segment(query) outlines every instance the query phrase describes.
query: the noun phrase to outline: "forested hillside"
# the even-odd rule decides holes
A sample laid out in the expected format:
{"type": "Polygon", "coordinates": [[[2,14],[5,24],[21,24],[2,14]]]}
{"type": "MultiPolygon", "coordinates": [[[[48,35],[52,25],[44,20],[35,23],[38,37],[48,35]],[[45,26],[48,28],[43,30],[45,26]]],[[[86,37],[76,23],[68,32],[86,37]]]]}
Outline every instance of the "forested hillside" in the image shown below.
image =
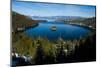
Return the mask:
{"type": "Polygon", "coordinates": [[[93,18],[88,18],[81,20],[83,19],[73,20],[71,22],[71,20],[68,22],[73,23],[82,24],[88,26],[92,26],[90,27],[96,28],[96,17],[91,17],[93,18]]]}
{"type": "Polygon", "coordinates": [[[44,20],[34,20],[28,17],[15,12],[12,12],[12,25],[13,31],[24,30],[22,29],[33,27],[39,24],[37,23],[42,21],[44,20]]]}

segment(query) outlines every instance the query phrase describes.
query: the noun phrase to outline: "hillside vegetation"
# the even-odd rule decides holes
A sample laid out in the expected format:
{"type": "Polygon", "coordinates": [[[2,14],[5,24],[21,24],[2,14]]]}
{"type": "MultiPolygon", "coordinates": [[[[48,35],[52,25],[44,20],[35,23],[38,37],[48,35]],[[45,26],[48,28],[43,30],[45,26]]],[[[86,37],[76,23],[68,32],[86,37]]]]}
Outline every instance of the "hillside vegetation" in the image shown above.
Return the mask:
{"type": "MultiPolygon", "coordinates": [[[[88,61],[95,61],[96,57],[96,44],[95,46],[96,41],[95,34],[91,35],[93,36],[88,36],[87,38],[78,40],[71,40],[73,41],[69,40],[70,41],[66,40],[68,41],[61,39],[60,39],[54,42],[48,40],[48,39],[37,37],[39,38],[32,39],[28,37],[23,34],[18,35],[20,36],[16,36],[19,37],[16,41],[14,41],[12,46],[13,48],[13,53],[15,52],[19,54],[19,56],[22,56],[31,57],[30,61],[29,59],[29,64],[35,65],[40,64],[47,64],[58,63],[73,62],[88,61]]],[[[24,64],[25,60],[24,59],[24,63],[23,61],[17,61],[19,62],[15,65],[29,65],[25,63],[24,64]]],[[[15,56],[13,56],[13,61],[14,59],[14,57],[17,57],[15,56]]]]}
{"type": "Polygon", "coordinates": [[[91,26],[95,28],[96,28],[96,17],[91,17],[93,18],[88,18],[81,20],[80,19],[76,20],[70,21],[70,23],[79,23],[83,24],[87,26],[91,26]]]}
{"type": "Polygon", "coordinates": [[[28,17],[15,12],[12,12],[12,25],[13,31],[18,31],[20,27],[21,30],[25,30],[23,29],[33,27],[37,25],[39,25],[37,24],[43,20],[32,20],[32,19],[28,17]]]}

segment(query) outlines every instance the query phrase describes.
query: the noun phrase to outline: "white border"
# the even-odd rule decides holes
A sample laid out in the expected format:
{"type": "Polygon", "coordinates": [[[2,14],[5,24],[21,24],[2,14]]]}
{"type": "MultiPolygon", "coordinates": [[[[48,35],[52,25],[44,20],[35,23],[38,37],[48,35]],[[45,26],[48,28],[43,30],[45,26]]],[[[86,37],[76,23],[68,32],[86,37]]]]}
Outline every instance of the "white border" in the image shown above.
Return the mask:
{"type": "Polygon", "coordinates": [[[92,5],[96,5],[96,0],[18,0],[21,1],[33,1],[46,2],[50,2],[59,3],[63,3],[76,4],[81,4],[92,5]]]}

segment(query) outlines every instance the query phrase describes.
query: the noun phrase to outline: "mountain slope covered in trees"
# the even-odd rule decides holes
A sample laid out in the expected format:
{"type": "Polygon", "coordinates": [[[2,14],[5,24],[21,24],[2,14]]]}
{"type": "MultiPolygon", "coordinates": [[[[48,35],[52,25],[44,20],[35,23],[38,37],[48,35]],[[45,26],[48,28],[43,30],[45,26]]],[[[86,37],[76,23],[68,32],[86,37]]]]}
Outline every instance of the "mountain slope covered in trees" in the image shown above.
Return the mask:
{"type": "Polygon", "coordinates": [[[36,26],[36,24],[37,26],[39,22],[44,21],[46,20],[34,20],[28,17],[29,16],[22,15],[18,13],[14,12],[12,12],[12,25],[13,31],[20,30],[18,29],[23,29],[36,26]]]}
{"type": "Polygon", "coordinates": [[[91,17],[93,18],[88,18],[81,20],[81,19],[69,21],[71,23],[79,23],[83,24],[87,26],[91,26],[95,28],[96,28],[96,17],[91,17]]]}

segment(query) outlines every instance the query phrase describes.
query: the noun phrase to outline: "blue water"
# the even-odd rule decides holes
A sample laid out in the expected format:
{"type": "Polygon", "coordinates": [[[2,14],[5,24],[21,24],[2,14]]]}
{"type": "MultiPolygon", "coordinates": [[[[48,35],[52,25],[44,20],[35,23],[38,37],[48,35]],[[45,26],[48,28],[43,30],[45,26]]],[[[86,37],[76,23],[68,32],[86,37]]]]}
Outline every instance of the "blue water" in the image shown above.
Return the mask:
{"type": "Polygon", "coordinates": [[[47,22],[43,23],[39,23],[39,25],[37,27],[29,29],[25,31],[26,35],[32,38],[37,37],[39,37],[46,38],[50,40],[56,40],[60,38],[61,37],[63,39],[68,40],[79,39],[87,36],[88,33],[90,33],[90,30],[86,28],[78,26],[71,25],[58,22],[59,23],[55,22],[47,22]],[[56,31],[52,31],[51,28],[51,26],[56,26],[56,31]]]}

